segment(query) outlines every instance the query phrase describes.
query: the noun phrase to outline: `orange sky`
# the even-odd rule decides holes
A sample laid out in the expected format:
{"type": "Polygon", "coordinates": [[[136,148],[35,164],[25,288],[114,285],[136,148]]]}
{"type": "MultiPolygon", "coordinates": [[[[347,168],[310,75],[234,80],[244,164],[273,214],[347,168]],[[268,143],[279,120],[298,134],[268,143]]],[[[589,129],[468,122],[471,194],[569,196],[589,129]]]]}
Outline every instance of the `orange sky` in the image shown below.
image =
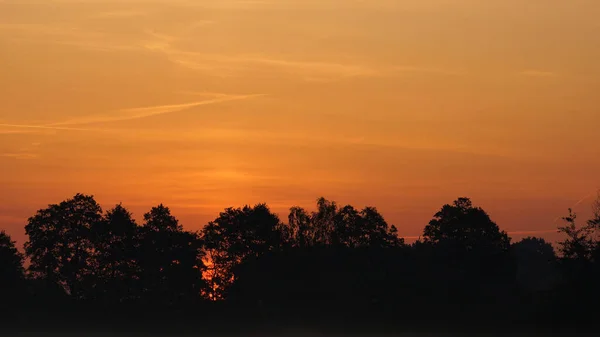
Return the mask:
{"type": "MultiPolygon", "coordinates": [[[[265,201],[285,217],[290,205],[312,206],[319,195],[356,206],[375,205],[403,236],[417,235],[440,206],[464,195],[485,208],[503,229],[510,231],[543,231],[555,228],[554,219],[600,186],[600,144],[597,139],[600,116],[600,1],[591,0],[155,0],[0,0],[0,225],[22,243],[25,220],[38,209],[79,192],[94,194],[105,208],[121,201],[138,216],[160,201],[170,207],[188,229],[199,228],[225,207],[265,201]]],[[[588,213],[589,197],[575,208],[584,216],[588,213]]]]}

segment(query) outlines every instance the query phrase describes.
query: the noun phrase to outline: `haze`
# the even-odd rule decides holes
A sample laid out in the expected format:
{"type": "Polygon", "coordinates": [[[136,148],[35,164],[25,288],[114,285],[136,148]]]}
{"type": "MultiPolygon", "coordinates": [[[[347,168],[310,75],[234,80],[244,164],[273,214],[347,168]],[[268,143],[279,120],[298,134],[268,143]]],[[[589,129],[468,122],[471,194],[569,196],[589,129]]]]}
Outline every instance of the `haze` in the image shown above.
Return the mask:
{"type": "Polygon", "coordinates": [[[80,193],[93,194],[106,209],[121,201],[138,217],[160,201],[171,208],[187,229],[199,228],[226,207],[266,202],[285,219],[289,207],[296,204],[311,209],[319,195],[354,206],[375,205],[403,236],[416,237],[438,208],[460,196],[467,196],[490,213],[493,219],[514,237],[535,233],[552,237],[557,217],[565,215],[568,206],[585,215],[593,192],[600,186],[600,146],[597,140],[600,117],[600,3],[596,0],[317,0],[160,0],[150,1],[0,0],[0,223],[22,244],[26,219],[38,209],[80,193]]]}

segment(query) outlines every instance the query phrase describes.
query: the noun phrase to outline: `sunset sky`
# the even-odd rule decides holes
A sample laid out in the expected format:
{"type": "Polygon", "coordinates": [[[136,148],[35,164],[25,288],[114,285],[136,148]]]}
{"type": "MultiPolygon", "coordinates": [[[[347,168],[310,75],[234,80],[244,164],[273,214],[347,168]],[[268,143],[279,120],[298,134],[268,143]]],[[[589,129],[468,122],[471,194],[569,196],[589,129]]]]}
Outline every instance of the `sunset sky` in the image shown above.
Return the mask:
{"type": "Polygon", "coordinates": [[[312,209],[318,196],[357,206],[375,205],[403,236],[417,236],[438,208],[462,195],[487,210],[500,227],[510,232],[536,232],[554,239],[555,219],[572,207],[585,219],[593,194],[600,184],[600,0],[587,0],[5,0],[0,0],[0,224],[22,244],[26,219],[38,209],[80,193],[93,194],[105,209],[121,201],[137,218],[160,201],[169,207],[187,229],[198,229],[225,207],[266,202],[285,219],[289,206],[298,205],[312,209]]]}

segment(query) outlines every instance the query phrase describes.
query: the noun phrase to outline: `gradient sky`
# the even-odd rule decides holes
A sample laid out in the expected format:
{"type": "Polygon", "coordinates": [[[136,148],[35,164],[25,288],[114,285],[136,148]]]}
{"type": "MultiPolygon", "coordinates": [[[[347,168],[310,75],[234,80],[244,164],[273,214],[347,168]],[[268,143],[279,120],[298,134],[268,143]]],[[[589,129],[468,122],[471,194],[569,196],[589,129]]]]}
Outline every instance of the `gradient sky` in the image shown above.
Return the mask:
{"type": "Polygon", "coordinates": [[[284,218],[292,204],[312,208],[319,195],[345,204],[377,206],[389,222],[398,225],[401,236],[417,236],[441,205],[465,195],[488,211],[501,227],[510,232],[554,230],[556,218],[572,206],[585,217],[592,194],[600,184],[600,144],[597,139],[600,117],[600,0],[253,0],[0,0],[0,225],[22,243],[25,219],[39,209],[80,192],[94,195],[105,209],[121,201],[138,217],[160,201],[168,205],[187,229],[198,229],[225,207],[266,202],[284,218]]]}

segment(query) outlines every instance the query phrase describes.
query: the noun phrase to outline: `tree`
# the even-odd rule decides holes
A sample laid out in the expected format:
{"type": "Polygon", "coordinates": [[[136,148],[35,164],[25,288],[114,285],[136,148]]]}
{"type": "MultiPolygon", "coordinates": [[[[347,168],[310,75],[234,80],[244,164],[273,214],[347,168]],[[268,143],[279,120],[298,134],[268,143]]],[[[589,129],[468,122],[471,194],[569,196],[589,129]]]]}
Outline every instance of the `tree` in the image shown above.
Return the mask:
{"type": "Polygon", "coordinates": [[[567,238],[559,242],[559,249],[565,259],[575,260],[583,262],[591,259],[594,246],[594,241],[592,236],[593,232],[593,227],[589,226],[577,226],[576,221],[576,213],[572,212],[572,209],[569,209],[569,215],[562,219],[567,223],[563,226],[559,226],[558,231],[565,234],[567,238]]]}
{"type": "Polygon", "coordinates": [[[138,227],[130,212],[119,203],[113,209],[108,210],[101,220],[95,223],[92,228],[95,251],[94,258],[96,273],[96,295],[110,302],[136,299],[140,294],[135,284],[139,281],[139,270],[136,259],[136,251],[138,247],[138,227]]]}
{"type": "Polygon", "coordinates": [[[290,208],[290,212],[288,218],[288,225],[283,227],[286,242],[287,242],[294,247],[307,247],[315,244],[315,232],[310,215],[301,207],[293,206],[295,207],[290,208]]]}
{"type": "Polygon", "coordinates": [[[362,221],[362,229],[360,235],[362,241],[360,246],[380,247],[384,248],[395,247],[399,247],[404,245],[404,239],[398,237],[398,229],[393,225],[389,226],[382,216],[375,207],[365,207],[360,213],[362,221]]]}
{"type": "Polygon", "coordinates": [[[73,198],[65,200],[59,204],[53,204],[44,209],[39,210],[33,217],[29,218],[28,223],[25,228],[30,240],[25,245],[26,256],[31,260],[29,271],[34,278],[42,279],[48,282],[60,285],[67,293],[76,298],[86,298],[93,281],[95,272],[93,265],[94,244],[91,233],[92,227],[102,219],[102,210],[91,195],[76,194],[73,198]]]}
{"type": "Polygon", "coordinates": [[[436,245],[441,245],[456,252],[468,252],[476,250],[481,252],[500,253],[508,251],[510,240],[506,232],[500,230],[498,226],[491,220],[489,216],[482,208],[473,206],[471,200],[467,198],[459,198],[451,205],[445,204],[441,210],[434,215],[434,217],[425,228],[423,234],[424,242],[436,245]]]}
{"type": "Polygon", "coordinates": [[[12,241],[11,236],[7,234],[4,230],[0,230],[0,289],[8,290],[10,296],[11,291],[23,285],[24,277],[23,256],[17,249],[15,245],[15,241],[12,241]]]}
{"type": "MultiPolygon", "coordinates": [[[[358,247],[364,244],[365,238],[362,233],[364,229],[363,222],[360,214],[351,204],[338,209],[333,218],[333,227],[327,229],[332,231],[326,235],[330,244],[337,246],[350,247],[358,247]]],[[[320,218],[323,219],[327,219],[326,215],[320,218]]]]}
{"type": "Polygon", "coordinates": [[[161,204],[156,207],[153,207],[148,213],[144,214],[144,228],[149,230],[162,232],[163,231],[171,231],[175,232],[184,230],[175,217],[170,214],[170,209],[161,204]]]}
{"type": "Polygon", "coordinates": [[[234,278],[234,270],[244,259],[252,257],[256,258],[265,253],[281,248],[284,244],[284,239],[281,222],[277,215],[273,214],[266,204],[259,204],[253,207],[247,206],[240,208],[228,208],[216,219],[203,228],[201,236],[204,243],[209,265],[209,270],[207,276],[210,281],[213,292],[210,296],[216,299],[224,298],[226,289],[232,282],[234,278]]]}
{"type": "Polygon", "coordinates": [[[317,201],[317,210],[310,215],[303,209],[299,207],[291,207],[288,219],[288,224],[284,226],[285,240],[295,247],[323,246],[354,247],[396,247],[403,244],[403,240],[398,237],[396,226],[389,226],[377,209],[373,207],[366,207],[359,211],[350,205],[339,208],[335,202],[320,197],[317,201]]]}
{"type": "Polygon", "coordinates": [[[511,245],[511,251],[516,260],[517,266],[517,273],[516,275],[518,284],[524,289],[536,291],[543,290],[549,290],[556,285],[558,273],[557,268],[557,257],[551,244],[547,242],[542,238],[532,237],[526,237],[520,241],[511,245]]]}
{"type": "Polygon", "coordinates": [[[486,308],[490,310],[500,308],[500,300],[507,300],[511,290],[509,286],[514,280],[514,265],[508,253],[510,244],[510,240],[506,232],[500,230],[497,225],[482,208],[473,206],[471,200],[467,198],[458,198],[452,205],[446,204],[436,213],[434,217],[424,229],[423,236],[424,240],[423,245],[419,245],[419,254],[425,254],[424,263],[429,266],[428,274],[425,279],[430,282],[435,279],[435,285],[432,289],[437,293],[433,296],[439,304],[449,305],[453,303],[460,303],[475,311],[486,303],[498,302],[498,306],[486,308]]]}
{"type": "Polygon", "coordinates": [[[595,254],[600,257],[600,190],[598,190],[596,199],[592,203],[592,217],[588,220],[587,224],[588,230],[589,228],[591,238],[594,242],[595,248],[595,254]]]}
{"type": "Polygon", "coordinates": [[[403,244],[403,240],[397,237],[397,230],[395,226],[390,227],[375,207],[365,207],[362,211],[358,211],[353,207],[349,205],[339,209],[334,219],[334,232],[330,234],[334,243],[350,248],[367,247],[376,248],[397,247],[403,244]]]}
{"type": "Polygon", "coordinates": [[[336,239],[331,236],[335,231],[335,218],[338,211],[337,205],[334,201],[330,201],[322,197],[317,200],[317,211],[312,213],[311,220],[314,228],[315,244],[322,245],[326,245],[331,244],[336,239]]]}
{"type": "Polygon", "coordinates": [[[202,278],[202,274],[205,270],[205,266],[202,261],[204,256],[202,244],[198,234],[185,231],[176,218],[171,215],[169,208],[161,204],[144,215],[145,222],[140,230],[138,254],[137,258],[141,272],[140,277],[141,289],[144,300],[154,303],[170,305],[180,303],[196,301],[205,290],[205,282],[202,278]]]}
{"type": "Polygon", "coordinates": [[[23,255],[17,249],[14,242],[11,238],[4,230],[0,230],[0,304],[0,321],[6,322],[13,321],[19,317],[22,313],[21,309],[23,304],[27,297],[25,277],[23,265],[23,255]],[[5,319],[8,321],[3,321],[5,319]]]}

